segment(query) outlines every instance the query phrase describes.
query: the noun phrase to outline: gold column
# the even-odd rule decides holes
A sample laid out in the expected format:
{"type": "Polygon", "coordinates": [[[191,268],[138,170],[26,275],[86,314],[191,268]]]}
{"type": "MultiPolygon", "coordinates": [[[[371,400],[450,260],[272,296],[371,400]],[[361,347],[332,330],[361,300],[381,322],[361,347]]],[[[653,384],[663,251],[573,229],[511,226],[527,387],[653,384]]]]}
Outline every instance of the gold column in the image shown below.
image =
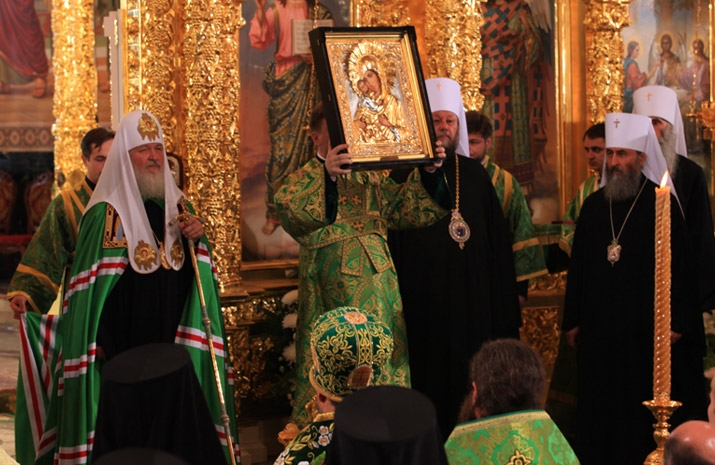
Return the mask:
{"type": "Polygon", "coordinates": [[[439,77],[447,77],[455,80],[461,84],[462,94],[465,107],[469,110],[480,110],[485,100],[480,93],[481,82],[480,75],[482,65],[480,29],[483,23],[480,2],[476,0],[428,0],[426,4],[425,21],[425,33],[428,57],[426,78],[439,77]]]}
{"type": "Polygon", "coordinates": [[[177,83],[181,67],[180,60],[175,59],[178,55],[178,44],[182,41],[181,27],[177,23],[177,17],[180,18],[180,3],[171,0],[159,1],[151,1],[143,0],[141,7],[142,14],[141,23],[141,107],[155,115],[161,124],[164,134],[167,152],[181,152],[177,150],[178,132],[177,123],[180,113],[177,101],[180,97],[177,91],[177,83]]]}
{"type": "Polygon", "coordinates": [[[605,119],[605,114],[611,112],[620,112],[623,106],[622,95],[624,80],[624,74],[622,61],[623,43],[620,33],[623,27],[630,25],[630,19],[628,11],[629,0],[586,0],[586,16],[584,22],[586,26],[587,65],[587,109],[589,126],[605,119]]]}
{"type": "Polygon", "coordinates": [[[55,87],[53,103],[53,113],[55,120],[52,130],[55,140],[54,148],[55,168],[58,173],[57,181],[61,182],[63,177],[73,184],[84,179],[84,169],[80,155],[80,140],[88,130],[96,126],[97,108],[96,102],[97,76],[94,55],[93,0],[53,0],[52,5],[53,55],[53,69],[55,77],[55,87]]]}
{"type": "Polygon", "coordinates": [[[239,128],[240,76],[238,30],[245,25],[238,0],[187,0],[184,12],[184,38],[181,53],[183,64],[182,84],[185,91],[183,113],[184,121],[184,145],[190,179],[188,194],[196,209],[207,221],[209,237],[212,241],[220,285],[222,293],[229,292],[240,284],[239,272],[241,261],[240,183],[239,164],[240,143],[239,128]]]}

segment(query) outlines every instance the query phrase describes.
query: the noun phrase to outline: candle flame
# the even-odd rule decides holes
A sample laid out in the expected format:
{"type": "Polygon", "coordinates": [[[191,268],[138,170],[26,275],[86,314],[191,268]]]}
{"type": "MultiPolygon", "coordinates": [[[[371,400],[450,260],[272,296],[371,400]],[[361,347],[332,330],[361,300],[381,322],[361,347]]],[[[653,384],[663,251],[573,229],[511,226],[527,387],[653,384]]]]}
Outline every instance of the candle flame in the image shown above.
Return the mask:
{"type": "Polygon", "coordinates": [[[668,183],[669,179],[670,179],[668,170],[666,170],[663,175],[660,185],[661,188],[665,187],[668,183]]]}

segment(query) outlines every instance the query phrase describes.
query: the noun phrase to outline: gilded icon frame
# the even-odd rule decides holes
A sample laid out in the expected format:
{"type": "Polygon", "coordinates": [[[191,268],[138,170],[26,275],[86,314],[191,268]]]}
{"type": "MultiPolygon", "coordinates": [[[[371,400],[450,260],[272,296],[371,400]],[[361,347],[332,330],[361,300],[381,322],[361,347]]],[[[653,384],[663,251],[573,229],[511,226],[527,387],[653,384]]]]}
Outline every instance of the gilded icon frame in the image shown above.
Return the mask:
{"type": "Polygon", "coordinates": [[[371,170],[432,163],[436,157],[434,149],[436,139],[417,47],[416,34],[413,26],[390,28],[383,27],[367,28],[316,28],[310,34],[312,52],[332,147],[346,143],[352,156],[352,169],[371,170]]]}

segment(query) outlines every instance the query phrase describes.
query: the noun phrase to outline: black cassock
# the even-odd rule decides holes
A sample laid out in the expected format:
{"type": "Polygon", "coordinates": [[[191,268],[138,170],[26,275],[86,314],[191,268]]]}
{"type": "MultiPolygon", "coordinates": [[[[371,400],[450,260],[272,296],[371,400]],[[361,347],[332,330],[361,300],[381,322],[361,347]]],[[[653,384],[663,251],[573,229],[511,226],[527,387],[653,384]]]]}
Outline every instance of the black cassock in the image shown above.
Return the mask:
{"type": "Polygon", "coordinates": [[[701,310],[708,311],[715,309],[715,237],[713,233],[713,225],[710,201],[706,180],[702,169],[696,162],[681,156],[677,156],[677,168],[673,180],[677,193],[685,215],[689,233],[697,261],[700,302],[701,310]]]}
{"type": "MultiPolygon", "coordinates": [[[[655,184],[648,180],[619,237],[621,247],[620,260],[613,265],[607,259],[607,248],[613,237],[608,203],[602,189],[588,197],[584,203],[576,231],[568,276],[563,327],[564,332],[579,326],[578,371],[578,401],[575,451],[582,464],[642,464],[647,454],[656,447],[652,436],[654,419],[642,402],[653,398],[653,353],[655,249],[655,184]]],[[[692,250],[683,219],[675,198],[671,195],[672,288],[671,292],[672,330],[683,335],[672,347],[672,387],[671,398],[684,403],[672,419],[672,425],[691,418],[704,418],[706,403],[702,361],[704,338],[702,315],[698,307],[697,288],[694,278],[695,267],[692,250]]],[[[612,204],[613,228],[617,236],[634,200],[612,204]]]]}
{"type": "MultiPolygon", "coordinates": [[[[460,169],[459,210],[472,232],[463,249],[449,236],[450,214],[428,228],[404,231],[391,231],[389,244],[398,275],[407,330],[412,386],[430,398],[436,407],[440,428],[445,440],[456,423],[459,408],[470,388],[468,373],[470,358],[486,340],[504,337],[518,338],[521,316],[517,296],[510,235],[496,194],[487,172],[480,163],[467,157],[459,156],[460,169]]],[[[452,210],[455,193],[455,155],[449,154],[442,167],[451,195],[444,207],[452,210]]],[[[393,172],[393,178],[401,181],[400,173],[393,172]]]]}

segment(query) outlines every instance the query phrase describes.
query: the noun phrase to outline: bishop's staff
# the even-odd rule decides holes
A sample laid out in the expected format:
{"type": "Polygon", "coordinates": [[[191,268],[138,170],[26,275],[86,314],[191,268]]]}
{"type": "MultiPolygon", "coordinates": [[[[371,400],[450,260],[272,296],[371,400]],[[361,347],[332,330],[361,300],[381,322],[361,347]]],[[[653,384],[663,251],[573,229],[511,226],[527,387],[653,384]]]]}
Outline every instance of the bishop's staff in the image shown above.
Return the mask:
{"type": "MultiPolygon", "coordinates": [[[[226,436],[227,446],[229,450],[232,465],[236,465],[235,453],[230,428],[230,420],[226,409],[226,405],[213,343],[213,338],[211,330],[211,321],[208,314],[196,256],[194,240],[188,239],[191,258],[195,276],[202,314],[202,320],[205,330],[216,384],[221,413],[221,418],[226,436]]],[[[180,214],[169,222],[170,227],[174,225],[178,222],[185,220],[187,214],[180,214]]],[[[197,219],[203,223],[202,219],[197,219]]]]}

